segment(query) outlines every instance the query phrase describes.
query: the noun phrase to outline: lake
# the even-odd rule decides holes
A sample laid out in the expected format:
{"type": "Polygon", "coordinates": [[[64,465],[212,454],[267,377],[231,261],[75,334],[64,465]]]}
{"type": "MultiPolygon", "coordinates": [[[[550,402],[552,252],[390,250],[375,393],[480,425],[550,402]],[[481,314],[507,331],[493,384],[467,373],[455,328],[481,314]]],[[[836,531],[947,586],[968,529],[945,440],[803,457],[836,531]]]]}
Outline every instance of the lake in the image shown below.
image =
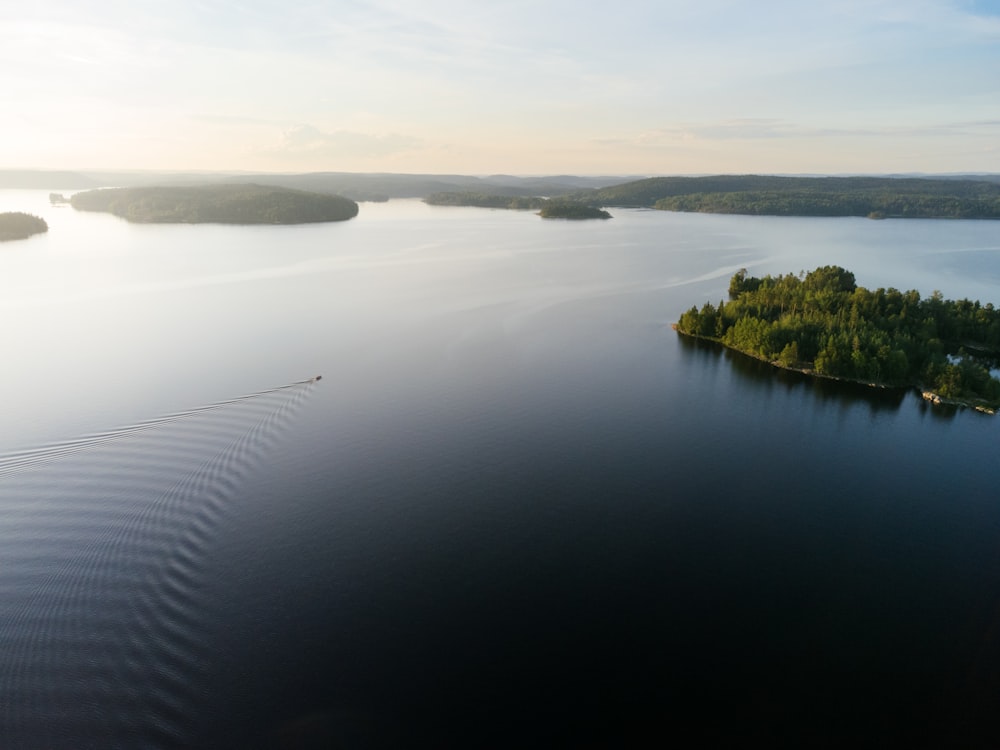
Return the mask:
{"type": "Polygon", "coordinates": [[[140,225],[48,204],[48,191],[0,191],[0,210],[24,210],[47,219],[49,233],[0,247],[4,414],[0,429],[0,744],[6,747],[296,747],[637,745],[695,736],[699,744],[756,737],[819,746],[855,741],[934,740],[951,745],[1000,739],[1000,493],[996,464],[1000,421],[974,412],[931,408],[916,395],[816,382],[676,335],[669,326],[690,306],[723,299],[732,273],[776,274],[841,264],[866,287],[894,287],[1000,304],[1000,222],[716,216],[616,209],[607,222],[545,221],[531,213],[428,206],[415,200],[368,204],[348,223],[294,226],[140,225]]]}

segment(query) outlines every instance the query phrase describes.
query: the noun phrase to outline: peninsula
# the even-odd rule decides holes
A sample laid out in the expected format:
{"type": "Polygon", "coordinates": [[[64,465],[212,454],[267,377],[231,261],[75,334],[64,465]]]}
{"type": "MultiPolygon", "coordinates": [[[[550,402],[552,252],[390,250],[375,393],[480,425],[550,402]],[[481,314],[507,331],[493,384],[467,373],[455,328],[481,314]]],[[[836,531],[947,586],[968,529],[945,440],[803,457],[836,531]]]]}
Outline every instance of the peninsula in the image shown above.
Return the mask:
{"type": "Polygon", "coordinates": [[[838,266],[823,266],[807,274],[755,278],[742,269],[729,281],[729,300],[686,310],[674,327],[679,333],[718,342],[729,348],[781,367],[820,377],[852,381],[878,387],[917,387],[930,402],[966,405],[991,414],[1000,408],[1000,380],[992,374],[1000,360],[1000,311],[990,303],[945,300],[938,291],[923,300],[917,291],[901,292],[895,288],[870,290],[856,285],[854,274],[838,266]]]}
{"type": "Polygon", "coordinates": [[[133,222],[151,223],[287,224],[340,221],[352,218],[358,214],[358,204],[341,196],[256,184],[226,184],[222,185],[116,188],[85,191],[72,196],[70,203],[76,210],[106,212],[133,222]]]}
{"type": "Polygon", "coordinates": [[[21,212],[0,213],[0,241],[7,241],[25,239],[35,234],[42,233],[48,231],[48,225],[42,218],[21,212]]]}

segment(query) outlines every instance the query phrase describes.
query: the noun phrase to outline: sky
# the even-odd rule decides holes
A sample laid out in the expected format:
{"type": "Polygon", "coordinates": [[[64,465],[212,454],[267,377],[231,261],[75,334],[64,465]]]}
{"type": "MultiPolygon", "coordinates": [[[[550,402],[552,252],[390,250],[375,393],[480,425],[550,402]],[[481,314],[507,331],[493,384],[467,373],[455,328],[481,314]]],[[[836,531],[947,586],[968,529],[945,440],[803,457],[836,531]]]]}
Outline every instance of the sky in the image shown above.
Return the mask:
{"type": "Polygon", "coordinates": [[[617,2],[582,0],[126,0],[0,0],[0,168],[203,170],[207,171],[635,175],[731,173],[801,173],[1000,172],[1000,0],[621,0],[617,2]]]}

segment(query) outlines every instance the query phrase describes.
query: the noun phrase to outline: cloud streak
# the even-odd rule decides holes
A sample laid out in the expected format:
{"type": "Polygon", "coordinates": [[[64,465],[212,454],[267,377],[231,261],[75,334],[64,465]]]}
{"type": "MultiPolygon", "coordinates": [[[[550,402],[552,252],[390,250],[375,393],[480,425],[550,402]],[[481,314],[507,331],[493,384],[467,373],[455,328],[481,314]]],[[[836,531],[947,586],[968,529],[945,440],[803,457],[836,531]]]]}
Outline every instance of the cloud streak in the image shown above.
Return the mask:
{"type": "Polygon", "coordinates": [[[939,137],[950,138],[971,134],[1000,136],[1000,119],[943,122],[929,125],[869,127],[814,127],[777,119],[761,118],[747,118],[708,123],[680,123],[631,135],[594,139],[594,143],[603,146],[627,145],[639,147],[654,147],[694,141],[731,141],[736,140],[862,137],[882,138],[891,137],[939,137]]]}
{"type": "Polygon", "coordinates": [[[0,3],[0,85],[7,94],[8,130],[0,144],[0,162],[25,167],[137,166],[203,169],[323,169],[357,171],[488,172],[666,172],[686,150],[685,170],[710,153],[722,164],[760,164],[765,152],[810,172],[846,141],[866,150],[869,163],[892,166],[917,154],[914,170],[1000,169],[998,151],[983,162],[984,145],[1000,115],[1000,14],[973,0],[834,0],[821,4],[774,0],[751,4],[727,0],[626,0],[611,13],[605,5],[566,0],[470,3],[453,0],[358,0],[290,5],[264,0],[201,0],[197,3],[100,4],[86,0],[51,0],[26,6],[0,3]]]}
{"type": "Polygon", "coordinates": [[[364,157],[383,157],[420,148],[422,142],[416,138],[394,133],[376,135],[346,130],[326,132],[307,124],[299,124],[287,128],[282,132],[277,145],[263,151],[270,156],[297,159],[336,159],[364,157]]]}

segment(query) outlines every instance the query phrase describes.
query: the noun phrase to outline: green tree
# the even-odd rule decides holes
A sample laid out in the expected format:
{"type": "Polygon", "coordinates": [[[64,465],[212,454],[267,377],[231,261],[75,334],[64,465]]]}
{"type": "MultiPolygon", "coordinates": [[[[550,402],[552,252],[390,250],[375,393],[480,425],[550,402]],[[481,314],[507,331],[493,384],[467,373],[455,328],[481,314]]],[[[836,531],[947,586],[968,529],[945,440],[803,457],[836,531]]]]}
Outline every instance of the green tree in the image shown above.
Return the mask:
{"type": "Polygon", "coordinates": [[[798,345],[796,341],[793,341],[785,345],[780,354],[778,360],[784,367],[793,367],[797,365],[800,359],[798,345]]]}

